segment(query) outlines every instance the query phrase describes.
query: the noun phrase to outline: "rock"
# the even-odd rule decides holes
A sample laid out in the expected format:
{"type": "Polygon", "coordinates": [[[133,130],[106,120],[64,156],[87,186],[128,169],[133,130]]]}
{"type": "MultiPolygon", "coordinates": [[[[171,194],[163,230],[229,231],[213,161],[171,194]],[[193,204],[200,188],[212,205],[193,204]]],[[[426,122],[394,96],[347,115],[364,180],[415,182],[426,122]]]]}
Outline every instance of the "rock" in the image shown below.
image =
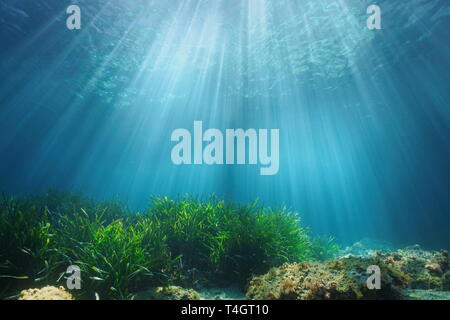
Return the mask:
{"type": "Polygon", "coordinates": [[[443,272],[439,264],[437,263],[432,263],[430,264],[426,264],[425,267],[431,274],[437,275],[439,276],[443,274],[443,272]]]}
{"type": "Polygon", "coordinates": [[[159,287],[153,288],[147,292],[140,293],[135,299],[140,300],[201,300],[200,294],[196,291],[192,289],[186,289],[181,287],[175,286],[169,286],[167,287],[159,287]]]}
{"type": "Polygon", "coordinates": [[[446,291],[450,291],[450,271],[448,271],[444,274],[442,282],[443,283],[442,285],[442,289],[446,291]]]}
{"type": "Polygon", "coordinates": [[[247,291],[247,298],[256,300],[265,299],[285,300],[290,299],[301,300],[354,299],[402,299],[402,288],[406,285],[407,276],[376,258],[363,258],[351,257],[345,259],[333,260],[322,263],[316,262],[305,262],[289,264],[284,264],[278,268],[272,268],[267,274],[252,279],[247,291]],[[381,290],[370,290],[367,285],[367,268],[372,265],[378,265],[381,270],[381,290]]]}
{"type": "Polygon", "coordinates": [[[388,250],[389,246],[385,243],[378,243],[364,239],[345,250],[349,253],[332,262],[318,263],[306,262],[295,264],[288,264],[271,270],[266,274],[252,279],[247,291],[247,297],[251,299],[387,299],[395,299],[401,297],[405,289],[420,292],[424,294],[430,291],[437,292],[450,291],[450,254],[446,251],[430,251],[424,250],[418,245],[395,250],[388,250]],[[368,267],[368,263],[380,266],[382,277],[382,290],[368,291],[365,284],[367,277],[364,267],[368,267]],[[369,246],[375,249],[368,249],[369,246]]]}
{"type": "Polygon", "coordinates": [[[61,286],[59,288],[52,286],[47,286],[40,289],[30,289],[22,291],[19,300],[74,300],[73,296],[65,290],[65,288],[61,286]]]}
{"type": "Polygon", "coordinates": [[[450,256],[449,252],[445,250],[441,250],[437,258],[436,259],[437,262],[440,266],[444,274],[446,271],[450,271],[450,256]]]}
{"type": "Polygon", "coordinates": [[[428,290],[417,290],[419,289],[413,290],[410,289],[405,291],[405,300],[450,300],[450,292],[446,291],[428,290]]]}
{"type": "Polygon", "coordinates": [[[198,290],[203,300],[245,300],[245,294],[239,286],[227,286],[229,287],[215,288],[201,288],[198,290]]]}
{"type": "Polygon", "coordinates": [[[414,244],[416,245],[413,245],[405,247],[405,250],[413,250],[417,251],[422,250],[421,246],[418,244],[414,244]]]}
{"type": "Polygon", "coordinates": [[[440,252],[423,250],[416,247],[407,247],[407,248],[388,253],[383,255],[385,262],[390,264],[391,266],[408,275],[409,280],[407,284],[408,288],[413,289],[419,289],[426,290],[430,289],[437,290],[444,290],[444,274],[449,270],[450,262],[450,258],[448,252],[444,250],[440,252]]]}
{"type": "Polygon", "coordinates": [[[385,241],[367,238],[364,238],[350,246],[346,247],[341,253],[342,256],[354,256],[365,257],[374,256],[377,251],[384,252],[393,251],[393,246],[389,243],[385,241]]]}

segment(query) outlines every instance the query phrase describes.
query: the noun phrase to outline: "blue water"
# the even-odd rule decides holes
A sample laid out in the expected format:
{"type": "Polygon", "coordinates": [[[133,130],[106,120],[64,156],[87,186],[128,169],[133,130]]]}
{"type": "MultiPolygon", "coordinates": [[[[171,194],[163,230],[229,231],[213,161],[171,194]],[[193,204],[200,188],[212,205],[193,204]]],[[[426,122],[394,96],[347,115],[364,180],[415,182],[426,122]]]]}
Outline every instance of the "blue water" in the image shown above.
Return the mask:
{"type": "Polygon", "coordinates": [[[335,235],[341,243],[350,243],[364,237],[383,239],[400,245],[417,243],[434,248],[450,247],[450,4],[448,0],[275,0],[174,0],[168,1],[120,0],[1,0],[0,5],[0,190],[9,194],[35,193],[52,188],[82,192],[99,199],[121,199],[135,209],[145,208],[151,195],[179,196],[187,193],[203,197],[212,193],[235,202],[259,201],[268,206],[285,205],[301,213],[305,223],[317,234],[335,235]],[[174,165],[171,160],[171,132],[178,128],[192,129],[194,120],[203,121],[204,128],[280,128],[280,167],[277,176],[260,176],[258,165],[174,165]],[[79,4],[82,15],[82,30],[67,30],[65,9],[71,4],[79,4]],[[368,30],[366,9],[372,3],[382,7],[382,30],[368,30]]]}

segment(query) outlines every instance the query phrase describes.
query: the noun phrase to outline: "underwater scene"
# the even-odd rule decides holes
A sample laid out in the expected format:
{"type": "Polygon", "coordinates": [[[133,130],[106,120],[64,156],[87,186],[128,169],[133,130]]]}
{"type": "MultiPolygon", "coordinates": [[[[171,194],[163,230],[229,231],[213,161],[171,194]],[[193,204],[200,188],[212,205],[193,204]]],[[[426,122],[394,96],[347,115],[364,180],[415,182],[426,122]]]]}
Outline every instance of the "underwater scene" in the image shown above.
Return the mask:
{"type": "Polygon", "coordinates": [[[450,300],[450,1],[446,0],[0,0],[0,300],[450,300]]]}

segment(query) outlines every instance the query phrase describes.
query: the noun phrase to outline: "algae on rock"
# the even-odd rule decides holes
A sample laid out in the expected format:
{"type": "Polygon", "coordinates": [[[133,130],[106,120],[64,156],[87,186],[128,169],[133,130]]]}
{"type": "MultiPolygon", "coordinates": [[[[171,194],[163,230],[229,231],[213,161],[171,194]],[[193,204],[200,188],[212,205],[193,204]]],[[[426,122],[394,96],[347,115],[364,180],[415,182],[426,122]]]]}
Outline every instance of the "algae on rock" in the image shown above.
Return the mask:
{"type": "Polygon", "coordinates": [[[153,288],[148,292],[143,293],[137,296],[136,299],[141,300],[200,300],[201,298],[200,294],[196,291],[192,289],[187,289],[177,286],[168,286],[166,287],[159,287],[153,288]]]}
{"type": "Polygon", "coordinates": [[[333,260],[322,263],[314,262],[305,262],[290,264],[284,264],[278,268],[272,268],[267,274],[252,279],[248,288],[247,295],[248,299],[292,299],[296,300],[353,299],[402,299],[402,288],[406,285],[407,276],[384,263],[379,258],[362,258],[352,257],[339,260],[333,260]],[[378,265],[381,270],[381,290],[370,290],[367,286],[367,268],[372,265],[378,265]]]}
{"type": "Polygon", "coordinates": [[[23,290],[18,300],[75,300],[70,293],[66,291],[64,287],[60,286],[59,288],[52,286],[47,286],[40,289],[33,289],[23,290]]]}
{"type": "Polygon", "coordinates": [[[444,250],[439,252],[427,251],[419,249],[412,250],[407,248],[380,255],[385,262],[403,273],[408,274],[408,281],[407,286],[411,289],[419,289],[426,290],[430,289],[437,290],[450,290],[447,273],[450,272],[450,257],[448,252],[444,250]]]}

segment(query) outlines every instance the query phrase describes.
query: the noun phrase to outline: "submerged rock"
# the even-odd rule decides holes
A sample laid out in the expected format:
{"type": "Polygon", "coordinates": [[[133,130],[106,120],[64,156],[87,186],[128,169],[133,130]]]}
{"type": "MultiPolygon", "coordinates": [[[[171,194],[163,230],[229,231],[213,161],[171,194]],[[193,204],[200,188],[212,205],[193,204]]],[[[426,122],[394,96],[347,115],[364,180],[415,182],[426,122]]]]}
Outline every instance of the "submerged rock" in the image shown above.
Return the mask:
{"type": "Polygon", "coordinates": [[[444,274],[442,282],[442,289],[446,291],[450,291],[450,271],[448,271],[444,274]]]}
{"type": "Polygon", "coordinates": [[[429,264],[425,265],[425,268],[432,274],[437,275],[439,276],[443,274],[443,272],[439,264],[437,263],[431,263],[433,264],[429,264]]]}
{"type": "Polygon", "coordinates": [[[420,290],[418,289],[414,290],[410,289],[405,291],[405,299],[408,300],[450,300],[450,292],[448,291],[426,290],[420,290]]]}
{"type": "Polygon", "coordinates": [[[448,252],[444,250],[440,252],[428,251],[420,249],[407,247],[409,248],[402,249],[392,252],[380,255],[384,262],[399,270],[399,271],[408,275],[408,281],[407,286],[411,289],[419,289],[450,290],[450,287],[447,283],[448,276],[446,275],[450,270],[450,258],[448,252]]]}
{"type": "Polygon", "coordinates": [[[212,288],[203,288],[199,290],[202,300],[245,300],[245,293],[237,286],[228,286],[230,287],[212,288]]]}
{"type": "Polygon", "coordinates": [[[192,289],[186,289],[181,287],[175,286],[169,286],[167,287],[158,287],[154,288],[147,292],[139,294],[136,298],[138,300],[200,300],[201,298],[200,294],[196,291],[192,289]]]}
{"type": "Polygon", "coordinates": [[[403,297],[402,291],[408,280],[407,276],[383,262],[378,258],[371,258],[351,257],[346,259],[333,260],[322,263],[316,262],[307,262],[288,264],[284,264],[280,267],[271,269],[267,274],[252,279],[247,291],[247,298],[252,299],[293,299],[297,300],[350,299],[399,299],[403,297]],[[372,265],[377,265],[381,271],[381,289],[370,290],[367,285],[368,274],[366,269],[372,265]]]}
{"type": "Polygon", "coordinates": [[[51,286],[47,286],[40,289],[30,289],[22,291],[20,296],[18,300],[74,300],[73,296],[65,290],[65,288],[61,286],[59,288],[51,286]]]}
{"type": "Polygon", "coordinates": [[[393,245],[385,241],[367,238],[364,238],[350,246],[347,247],[341,251],[341,256],[354,256],[367,257],[376,255],[377,252],[386,252],[393,251],[394,249],[393,245]]]}
{"type": "MultiPolygon", "coordinates": [[[[298,299],[302,300],[317,299],[448,299],[450,294],[450,254],[446,251],[425,251],[418,246],[414,246],[403,249],[387,251],[376,250],[369,254],[367,250],[357,252],[359,253],[366,252],[361,256],[356,256],[349,254],[338,259],[321,263],[317,262],[306,262],[285,264],[277,268],[273,268],[266,274],[252,279],[248,287],[247,294],[248,299],[298,299]],[[381,288],[377,290],[370,290],[367,285],[368,274],[366,269],[372,265],[379,266],[381,274],[381,288]]],[[[353,249],[362,247],[359,242],[353,249]]]]}

